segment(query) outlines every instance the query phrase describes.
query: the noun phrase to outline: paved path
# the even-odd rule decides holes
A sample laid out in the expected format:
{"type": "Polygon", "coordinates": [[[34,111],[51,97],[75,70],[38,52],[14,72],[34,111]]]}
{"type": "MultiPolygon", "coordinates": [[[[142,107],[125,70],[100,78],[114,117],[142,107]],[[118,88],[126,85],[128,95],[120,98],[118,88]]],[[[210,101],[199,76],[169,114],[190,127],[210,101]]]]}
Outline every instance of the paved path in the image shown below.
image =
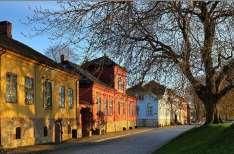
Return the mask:
{"type": "Polygon", "coordinates": [[[170,128],[157,128],[141,133],[111,140],[103,141],[95,143],[83,144],[78,145],[65,148],[49,152],[46,153],[51,154],[103,154],[146,154],[151,153],[156,149],[160,147],[167,142],[185,131],[192,128],[194,126],[176,126],[178,127],[170,128]]]}

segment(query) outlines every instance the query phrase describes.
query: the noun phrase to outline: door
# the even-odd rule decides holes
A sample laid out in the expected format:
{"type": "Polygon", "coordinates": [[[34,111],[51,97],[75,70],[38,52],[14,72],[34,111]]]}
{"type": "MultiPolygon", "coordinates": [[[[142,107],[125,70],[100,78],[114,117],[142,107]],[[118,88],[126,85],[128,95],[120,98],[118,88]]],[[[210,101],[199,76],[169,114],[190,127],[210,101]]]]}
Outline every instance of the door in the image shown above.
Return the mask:
{"type": "Polygon", "coordinates": [[[92,126],[93,116],[90,108],[86,107],[87,108],[82,108],[80,112],[81,114],[81,118],[82,130],[82,134],[83,138],[85,136],[89,136],[89,131],[92,126]]]}
{"type": "Polygon", "coordinates": [[[58,144],[62,142],[62,128],[61,121],[57,121],[59,120],[55,121],[55,143],[58,144]]]}

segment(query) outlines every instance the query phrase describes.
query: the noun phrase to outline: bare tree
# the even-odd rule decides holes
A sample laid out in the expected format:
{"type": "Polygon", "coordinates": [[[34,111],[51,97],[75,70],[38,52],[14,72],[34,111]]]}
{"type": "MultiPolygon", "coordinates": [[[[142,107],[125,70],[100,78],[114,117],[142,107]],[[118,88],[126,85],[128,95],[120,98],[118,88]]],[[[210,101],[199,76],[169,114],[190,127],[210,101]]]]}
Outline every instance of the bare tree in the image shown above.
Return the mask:
{"type": "Polygon", "coordinates": [[[75,51],[70,47],[64,44],[55,44],[57,45],[52,45],[48,47],[45,51],[45,54],[52,59],[57,62],[60,62],[60,56],[63,55],[64,55],[64,57],[68,60],[75,62],[79,61],[79,57],[77,53],[75,53],[75,51]]]}
{"type": "Polygon", "coordinates": [[[63,38],[72,44],[86,43],[92,53],[103,51],[122,62],[129,70],[129,76],[135,80],[131,81],[142,81],[150,79],[165,79],[170,81],[174,81],[182,77],[187,79],[183,82],[189,83],[205,106],[206,114],[206,123],[215,122],[219,122],[217,107],[217,102],[234,87],[232,79],[225,87],[219,89],[221,81],[230,77],[226,74],[234,67],[233,44],[233,38],[234,24],[233,20],[234,14],[234,1],[171,1],[167,2],[155,1],[97,1],[95,2],[73,1],[71,2],[59,3],[60,9],[51,10],[49,9],[36,8],[33,16],[28,18],[28,22],[36,33],[46,32],[50,33],[53,39],[63,38]],[[198,80],[203,77],[203,81],[198,80]]]}

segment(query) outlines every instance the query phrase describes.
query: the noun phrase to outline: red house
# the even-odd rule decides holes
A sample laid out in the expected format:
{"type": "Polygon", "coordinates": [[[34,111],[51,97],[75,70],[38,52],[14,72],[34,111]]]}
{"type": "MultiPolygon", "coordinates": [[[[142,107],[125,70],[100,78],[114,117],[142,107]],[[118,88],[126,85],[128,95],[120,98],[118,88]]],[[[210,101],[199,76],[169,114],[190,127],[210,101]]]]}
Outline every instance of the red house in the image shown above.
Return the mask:
{"type": "Polygon", "coordinates": [[[89,130],[93,130],[93,132],[98,134],[108,132],[112,132],[135,128],[136,124],[136,98],[126,94],[126,75],[127,71],[126,68],[122,67],[104,55],[103,57],[87,62],[81,66],[75,64],[68,61],[63,60],[62,63],[64,67],[72,69],[77,71],[81,76],[79,88],[80,107],[82,132],[83,135],[88,134],[89,130]]]}

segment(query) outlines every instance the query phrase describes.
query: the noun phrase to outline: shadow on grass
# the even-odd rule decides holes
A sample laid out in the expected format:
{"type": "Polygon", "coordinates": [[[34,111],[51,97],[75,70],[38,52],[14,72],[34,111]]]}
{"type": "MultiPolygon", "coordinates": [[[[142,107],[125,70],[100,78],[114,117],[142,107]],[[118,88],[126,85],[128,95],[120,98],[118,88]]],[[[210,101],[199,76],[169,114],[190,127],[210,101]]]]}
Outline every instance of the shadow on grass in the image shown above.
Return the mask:
{"type": "Polygon", "coordinates": [[[230,127],[230,124],[220,124],[216,125],[212,124],[210,125],[202,126],[198,128],[194,128],[179,136],[158,150],[153,153],[157,154],[234,154],[234,129],[230,127]]]}

